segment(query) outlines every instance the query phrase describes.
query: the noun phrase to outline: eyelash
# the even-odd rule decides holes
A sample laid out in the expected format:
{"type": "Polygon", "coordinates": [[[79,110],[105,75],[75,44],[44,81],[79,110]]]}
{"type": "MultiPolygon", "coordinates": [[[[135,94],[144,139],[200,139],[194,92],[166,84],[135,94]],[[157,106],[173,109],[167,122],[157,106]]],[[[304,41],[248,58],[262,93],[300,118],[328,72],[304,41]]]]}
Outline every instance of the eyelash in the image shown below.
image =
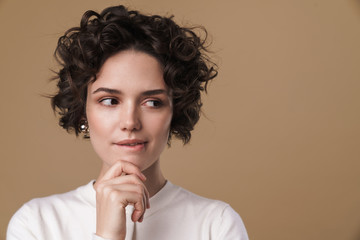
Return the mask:
{"type": "Polygon", "coordinates": [[[154,106],[150,106],[153,108],[159,108],[163,106],[163,102],[159,100],[155,100],[151,99],[153,100],[147,100],[146,103],[151,102],[153,102],[154,106]]]}
{"type": "MultiPolygon", "coordinates": [[[[105,106],[113,106],[118,104],[120,102],[115,98],[104,98],[99,101],[99,103],[103,104],[105,106]],[[110,101],[110,104],[105,104],[104,102],[106,101],[110,101]],[[114,102],[115,100],[115,104],[114,102]]],[[[146,99],[145,104],[150,102],[154,103],[152,104],[154,105],[149,107],[155,108],[159,108],[163,106],[163,102],[161,100],[149,99],[151,100],[147,100],[146,99]]]]}
{"type": "Polygon", "coordinates": [[[98,102],[106,106],[111,106],[115,105],[119,103],[117,99],[113,98],[106,98],[102,99],[98,102]],[[110,100],[110,104],[106,104],[103,102],[108,101],[110,100]],[[113,103],[113,101],[116,101],[116,103],[113,103]]]}

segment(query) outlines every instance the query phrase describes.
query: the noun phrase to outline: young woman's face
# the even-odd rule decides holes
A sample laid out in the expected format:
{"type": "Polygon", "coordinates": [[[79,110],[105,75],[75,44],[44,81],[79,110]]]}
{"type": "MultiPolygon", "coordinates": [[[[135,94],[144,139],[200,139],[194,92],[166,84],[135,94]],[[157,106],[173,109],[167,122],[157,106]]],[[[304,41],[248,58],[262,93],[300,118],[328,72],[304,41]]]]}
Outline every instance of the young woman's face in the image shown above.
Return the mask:
{"type": "Polygon", "coordinates": [[[172,99],[168,89],[163,79],[163,71],[161,65],[154,57],[142,52],[127,50],[116,54],[108,59],[101,68],[95,82],[89,84],[87,94],[86,113],[90,131],[90,140],[96,152],[102,160],[104,164],[111,166],[115,161],[124,160],[132,163],[139,167],[142,171],[146,169],[159,159],[160,155],[167,143],[172,115],[172,99]]]}

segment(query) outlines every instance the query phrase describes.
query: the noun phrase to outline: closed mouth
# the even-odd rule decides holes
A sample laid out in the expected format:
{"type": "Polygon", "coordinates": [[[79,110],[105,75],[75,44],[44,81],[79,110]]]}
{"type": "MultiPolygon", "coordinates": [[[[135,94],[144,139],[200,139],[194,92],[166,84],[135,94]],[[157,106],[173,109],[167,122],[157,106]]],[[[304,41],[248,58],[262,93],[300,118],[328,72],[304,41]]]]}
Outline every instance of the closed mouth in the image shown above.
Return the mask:
{"type": "Polygon", "coordinates": [[[136,139],[128,139],[120,141],[114,144],[122,146],[128,146],[132,147],[133,146],[144,145],[148,142],[147,141],[136,139]]]}
{"type": "Polygon", "coordinates": [[[131,143],[123,144],[119,144],[117,145],[129,146],[133,146],[145,144],[145,142],[141,142],[139,143],[131,143]]]}

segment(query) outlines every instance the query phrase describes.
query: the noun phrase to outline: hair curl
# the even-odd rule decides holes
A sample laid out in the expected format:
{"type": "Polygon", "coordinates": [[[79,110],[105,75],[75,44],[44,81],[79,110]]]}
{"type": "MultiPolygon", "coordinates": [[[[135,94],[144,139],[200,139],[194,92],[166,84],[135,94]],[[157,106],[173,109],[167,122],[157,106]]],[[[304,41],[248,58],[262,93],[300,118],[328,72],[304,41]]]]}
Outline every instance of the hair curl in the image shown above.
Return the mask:
{"type": "MultiPolygon", "coordinates": [[[[172,135],[182,139],[184,144],[188,143],[191,137],[191,132],[199,119],[201,106],[201,92],[206,90],[208,81],[217,76],[216,66],[206,55],[207,50],[205,44],[206,37],[202,39],[196,35],[193,28],[186,28],[178,26],[173,20],[173,16],[163,17],[156,15],[148,16],[141,14],[137,11],[130,11],[123,6],[105,8],[100,14],[90,10],[84,13],[81,20],[80,27],[71,28],[60,37],[54,55],[61,67],[54,78],[57,82],[58,92],[51,99],[52,109],[60,115],[59,125],[68,131],[74,131],[77,136],[80,132],[79,127],[80,123],[86,116],[85,109],[87,93],[87,87],[90,82],[96,80],[96,75],[106,60],[111,56],[121,51],[132,49],[144,52],[153,56],[163,65],[165,83],[172,90],[173,104],[173,117],[171,123],[169,141],[172,135]]],[[[205,29],[201,28],[206,33],[205,29]]]]}

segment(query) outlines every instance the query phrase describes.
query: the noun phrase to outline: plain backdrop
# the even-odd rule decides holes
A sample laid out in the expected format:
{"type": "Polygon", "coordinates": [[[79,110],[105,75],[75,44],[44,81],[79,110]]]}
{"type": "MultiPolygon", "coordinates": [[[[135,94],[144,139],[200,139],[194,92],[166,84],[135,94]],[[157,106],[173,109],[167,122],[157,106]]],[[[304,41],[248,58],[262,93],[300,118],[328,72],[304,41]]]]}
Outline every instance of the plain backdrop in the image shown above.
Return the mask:
{"type": "Polygon", "coordinates": [[[97,177],[100,163],[89,142],[68,134],[58,126],[57,119],[51,110],[49,100],[42,95],[54,93],[56,85],[48,80],[53,76],[50,70],[57,68],[52,56],[58,38],[68,28],[78,25],[82,14],[89,9],[100,11],[107,6],[121,4],[153,14],[174,15],[177,22],[185,26],[204,25],[210,34],[213,56],[219,67],[219,77],[210,85],[208,95],[204,96],[204,113],[194,132],[191,143],[185,147],[177,140],[161,157],[164,173],[169,180],[200,195],[228,202],[242,217],[252,240],[319,240],[360,240],[360,85],[360,1],[356,0],[184,0],[180,1],[164,0],[105,1],[95,0],[0,0],[0,149],[0,238],[4,240],[8,220],[23,203],[33,198],[71,190],[97,177]]]}

